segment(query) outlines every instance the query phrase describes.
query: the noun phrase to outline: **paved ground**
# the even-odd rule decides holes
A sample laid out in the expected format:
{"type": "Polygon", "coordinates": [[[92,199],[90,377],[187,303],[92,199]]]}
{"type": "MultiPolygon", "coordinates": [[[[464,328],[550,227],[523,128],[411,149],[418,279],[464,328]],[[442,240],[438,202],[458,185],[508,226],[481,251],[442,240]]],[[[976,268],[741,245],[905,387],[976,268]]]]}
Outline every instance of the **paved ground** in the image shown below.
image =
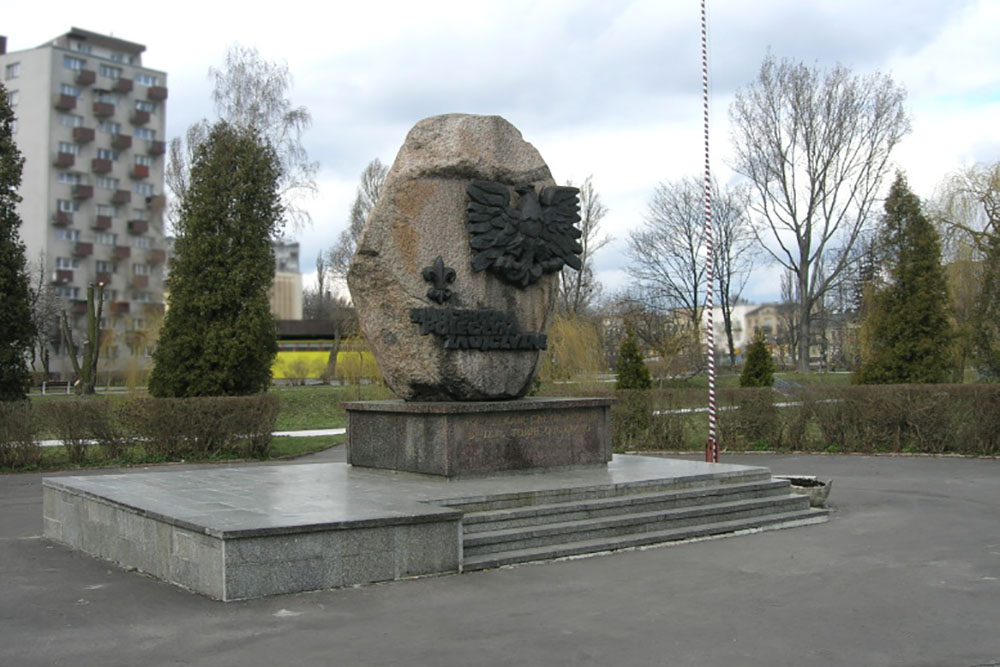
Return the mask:
{"type": "MultiPolygon", "coordinates": [[[[921,458],[726,456],[724,462],[768,465],[777,474],[813,474],[834,479],[831,522],[816,526],[576,560],[235,603],[218,603],[133,573],[128,573],[40,539],[41,496],[40,475],[0,475],[0,666],[317,665],[892,665],[969,667],[1000,664],[1000,461],[921,458]]],[[[343,460],[342,446],[309,458],[309,462],[343,460]]]]}

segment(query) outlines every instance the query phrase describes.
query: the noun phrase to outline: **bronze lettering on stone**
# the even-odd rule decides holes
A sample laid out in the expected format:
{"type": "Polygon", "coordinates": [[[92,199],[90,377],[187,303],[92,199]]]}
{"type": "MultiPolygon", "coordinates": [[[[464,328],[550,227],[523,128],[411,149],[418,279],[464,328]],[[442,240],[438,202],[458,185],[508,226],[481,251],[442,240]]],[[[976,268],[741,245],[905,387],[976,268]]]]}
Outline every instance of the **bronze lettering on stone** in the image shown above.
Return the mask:
{"type": "Polygon", "coordinates": [[[521,332],[511,316],[503,311],[484,309],[459,309],[426,307],[410,309],[410,322],[420,325],[420,335],[433,334],[440,339],[445,349],[488,351],[534,351],[547,349],[547,335],[533,332],[521,332]]]}

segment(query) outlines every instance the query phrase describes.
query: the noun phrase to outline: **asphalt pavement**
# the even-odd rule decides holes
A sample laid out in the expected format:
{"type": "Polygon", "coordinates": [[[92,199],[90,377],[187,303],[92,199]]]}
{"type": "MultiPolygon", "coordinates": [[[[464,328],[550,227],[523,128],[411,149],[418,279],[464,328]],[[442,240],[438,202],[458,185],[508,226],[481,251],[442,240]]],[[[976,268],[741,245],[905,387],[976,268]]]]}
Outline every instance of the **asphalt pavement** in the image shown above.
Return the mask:
{"type": "MultiPolygon", "coordinates": [[[[1000,665],[1000,461],[992,459],[839,456],[723,455],[723,462],[768,465],[775,474],[812,475],[833,480],[831,522],[813,526],[541,564],[230,603],[216,602],[41,539],[41,474],[0,475],[0,667],[205,665],[250,667],[283,665],[761,665],[887,665],[975,667],[1000,665]]],[[[344,461],[342,445],[299,461],[344,461]]],[[[159,471],[193,466],[158,466],[159,471]]]]}

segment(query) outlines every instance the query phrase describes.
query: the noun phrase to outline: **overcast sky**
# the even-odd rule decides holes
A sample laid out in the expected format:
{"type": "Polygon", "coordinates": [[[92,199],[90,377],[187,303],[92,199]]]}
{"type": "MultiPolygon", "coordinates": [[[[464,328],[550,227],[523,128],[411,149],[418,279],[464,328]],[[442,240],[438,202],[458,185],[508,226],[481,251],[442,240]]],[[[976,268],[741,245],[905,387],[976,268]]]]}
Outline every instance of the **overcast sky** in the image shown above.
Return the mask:
{"type": "MultiPolygon", "coordinates": [[[[656,183],[699,174],[702,168],[700,17],[698,0],[581,1],[547,0],[380,2],[186,2],[99,9],[82,2],[45,2],[45,11],[34,11],[23,2],[0,1],[9,51],[35,47],[75,26],[145,44],[144,65],[168,72],[168,140],[197,119],[213,117],[207,68],[220,65],[229,43],[256,47],[267,60],[286,61],[294,77],[293,104],[307,106],[315,121],[303,140],[311,158],[320,162],[319,195],[309,203],[313,226],[290,234],[302,244],[302,271],[310,273],[317,252],[330,246],[345,226],[360,172],[374,156],[390,165],[409,128],[423,117],[452,112],[498,114],[511,121],[540,152],[558,182],[581,181],[590,174],[609,211],[602,228],[616,239],[595,258],[599,277],[610,290],[626,285],[625,238],[641,221],[656,183]]],[[[945,175],[963,165],[1000,159],[1000,54],[996,45],[1000,1],[902,0],[886,4],[869,0],[708,0],[712,169],[721,182],[730,181],[728,111],[734,92],[752,80],[769,48],[775,55],[825,67],[840,62],[858,73],[885,71],[905,88],[913,129],[894,154],[894,164],[905,171],[916,194],[928,198],[945,175]]],[[[778,299],[777,269],[760,267],[745,295],[757,301],[778,299]]]]}

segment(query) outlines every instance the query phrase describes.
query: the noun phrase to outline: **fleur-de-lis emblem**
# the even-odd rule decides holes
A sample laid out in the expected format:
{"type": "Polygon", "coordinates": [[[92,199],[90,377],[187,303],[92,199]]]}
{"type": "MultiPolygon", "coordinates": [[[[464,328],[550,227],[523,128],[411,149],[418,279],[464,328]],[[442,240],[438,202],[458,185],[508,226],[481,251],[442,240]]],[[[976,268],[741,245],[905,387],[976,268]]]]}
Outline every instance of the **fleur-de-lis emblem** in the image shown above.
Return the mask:
{"type": "Polygon", "coordinates": [[[433,287],[428,290],[426,294],[428,298],[440,304],[442,304],[451,298],[453,292],[446,286],[454,282],[456,275],[455,269],[445,266],[443,259],[439,254],[432,266],[429,266],[422,269],[422,276],[425,281],[432,283],[433,287]]]}

